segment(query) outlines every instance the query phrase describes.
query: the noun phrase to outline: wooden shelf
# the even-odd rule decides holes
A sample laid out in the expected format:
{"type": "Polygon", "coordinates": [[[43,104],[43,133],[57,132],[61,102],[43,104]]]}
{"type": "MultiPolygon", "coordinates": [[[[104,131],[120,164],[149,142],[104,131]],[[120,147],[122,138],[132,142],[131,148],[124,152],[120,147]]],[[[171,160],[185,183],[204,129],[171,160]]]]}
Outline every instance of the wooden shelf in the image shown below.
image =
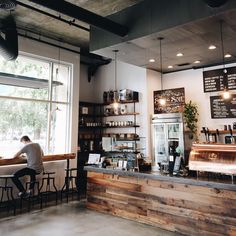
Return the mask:
{"type": "Polygon", "coordinates": [[[138,125],[134,125],[130,126],[131,125],[127,126],[106,126],[102,128],[136,128],[141,126],[138,125]]]}
{"type": "MultiPolygon", "coordinates": [[[[228,130],[219,130],[219,134],[230,134],[230,131],[228,130]]],[[[213,134],[217,134],[217,131],[215,130],[210,130],[206,133],[213,134]]],[[[232,134],[236,134],[236,130],[232,130],[232,134]]],[[[203,129],[202,131],[201,129],[201,133],[204,133],[203,129]]]]}
{"type": "MultiPolygon", "coordinates": [[[[130,101],[118,101],[118,103],[123,104],[136,103],[140,102],[138,101],[140,100],[134,100],[130,101]]],[[[111,105],[114,103],[112,102],[107,102],[109,103],[104,103],[101,105],[108,106],[106,105],[111,105]]]]}
{"type": "Polygon", "coordinates": [[[111,117],[114,116],[112,117],[117,116],[129,116],[138,115],[141,113],[134,113],[136,112],[132,113],[120,114],[117,115],[115,114],[108,115],[104,115],[103,117],[111,117]]]}

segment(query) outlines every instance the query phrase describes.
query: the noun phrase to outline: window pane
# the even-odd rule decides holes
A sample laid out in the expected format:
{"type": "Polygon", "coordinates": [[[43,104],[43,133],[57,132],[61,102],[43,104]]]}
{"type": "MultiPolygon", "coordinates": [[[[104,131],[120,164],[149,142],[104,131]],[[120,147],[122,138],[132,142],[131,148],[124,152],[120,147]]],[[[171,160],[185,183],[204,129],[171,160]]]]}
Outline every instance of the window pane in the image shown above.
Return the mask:
{"type": "Polygon", "coordinates": [[[36,58],[32,58],[27,56],[19,55],[15,61],[7,61],[2,58],[0,58],[0,72],[8,73],[11,74],[24,76],[31,77],[48,80],[49,79],[50,71],[50,63],[36,58]]]}
{"type": "Polygon", "coordinates": [[[67,132],[69,127],[68,120],[69,122],[68,115],[68,105],[60,104],[53,104],[52,108],[51,117],[51,127],[50,134],[51,132],[50,138],[49,153],[64,153],[67,151],[68,147],[68,136],[67,132]]]}
{"type": "Polygon", "coordinates": [[[70,85],[70,69],[71,67],[67,65],[59,64],[54,63],[53,74],[53,82],[52,99],[53,101],[68,102],[68,89],[70,85]]]}
{"type": "Polygon", "coordinates": [[[27,98],[44,100],[48,100],[48,87],[39,89],[26,88],[14,86],[5,85],[1,84],[1,75],[0,77],[0,96],[7,96],[23,98],[27,98]]]}
{"type": "Polygon", "coordinates": [[[23,56],[19,56],[16,61],[6,61],[0,58],[0,96],[9,96],[29,98],[38,99],[48,100],[48,92],[50,73],[50,63],[40,60],[28,57],[23,56]]]}
{"type": "Polygon", "coordinates": [[[32,141],[40,143],[44,151],[46,146],[47,114],[48,107],[47,103],[26,101],[22,101],[9,99],[0,99],[0,145],[1,155],[6,158],[11,158],[19,149],[20,145],[19,139],[24,135],[28,135],[32,140],[32,141]]]}

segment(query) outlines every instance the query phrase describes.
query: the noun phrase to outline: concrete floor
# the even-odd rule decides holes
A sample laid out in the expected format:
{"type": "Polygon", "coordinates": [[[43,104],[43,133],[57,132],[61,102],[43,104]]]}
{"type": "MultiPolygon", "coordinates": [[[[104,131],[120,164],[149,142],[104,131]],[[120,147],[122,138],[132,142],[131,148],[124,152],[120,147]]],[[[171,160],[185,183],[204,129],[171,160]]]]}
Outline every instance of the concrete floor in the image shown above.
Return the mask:
{"type": "Polygon", "coordinates": [[[46,208],[42,210],[36,210],[29,213],[19,214],[13,217],[1,218],[0,221],[0,235],[15,236],[80,236],[78,235],[87,236],[159,236],[169,236],[178,235],[178,234],[163,230],[150,226],[132,221],[109,215],[104,214],[89,210],[84,207],[84,204],[75,201],[67,204],[63,204],[46,208]]]}

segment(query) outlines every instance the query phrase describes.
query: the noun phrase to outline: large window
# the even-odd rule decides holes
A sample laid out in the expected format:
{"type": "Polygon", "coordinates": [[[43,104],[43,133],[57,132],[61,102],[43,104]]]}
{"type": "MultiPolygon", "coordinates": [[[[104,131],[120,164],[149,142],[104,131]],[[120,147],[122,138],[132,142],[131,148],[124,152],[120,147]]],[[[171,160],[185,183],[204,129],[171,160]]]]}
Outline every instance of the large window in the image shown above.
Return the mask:
{"type": "Polygon", "coordinates": [[[15,62],[7,62],[0,58],[0,156],[7,158],[11,158],[19,149],[21,145],[19,141],[20,137],[27,134],[33,141],[40,143],[46,154],[53,153],[64,153],[68,151],[68,144],[69,118],[71,69],[71,65],[60,62],[49,61],[25,55],[20,55],[15,62]]]}

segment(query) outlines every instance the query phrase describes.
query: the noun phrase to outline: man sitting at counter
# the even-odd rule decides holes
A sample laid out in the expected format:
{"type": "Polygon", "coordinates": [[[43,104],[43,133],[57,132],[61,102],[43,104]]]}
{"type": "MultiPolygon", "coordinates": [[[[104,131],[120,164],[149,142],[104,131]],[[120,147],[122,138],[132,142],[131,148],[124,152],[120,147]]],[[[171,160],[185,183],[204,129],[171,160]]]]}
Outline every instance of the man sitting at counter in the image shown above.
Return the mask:
{"type": "Polygon", "coordinates": [[[27,160],[27,167],[21,169],[16,172],[12,180],[18,189],[19,191],[18,196],[21,197],[25,197],[29,196],[34,188],[35,181],[36,179],[36,175],[41,173],[43,170],[43,162],[42,158],[43,156],[43,152],[39,144],[37,143],[33,143],[28,136],[23,136],[20,140],[20,142],[24,143],[26,145],[14,155],[13,159],[17,159],[21,157],[22,154],[26,154],[27,160]],[[19,178],[27,175],[30,176],[30,183],[29,192],[26,192],[26,191],[21,182],[19,178]]]}

